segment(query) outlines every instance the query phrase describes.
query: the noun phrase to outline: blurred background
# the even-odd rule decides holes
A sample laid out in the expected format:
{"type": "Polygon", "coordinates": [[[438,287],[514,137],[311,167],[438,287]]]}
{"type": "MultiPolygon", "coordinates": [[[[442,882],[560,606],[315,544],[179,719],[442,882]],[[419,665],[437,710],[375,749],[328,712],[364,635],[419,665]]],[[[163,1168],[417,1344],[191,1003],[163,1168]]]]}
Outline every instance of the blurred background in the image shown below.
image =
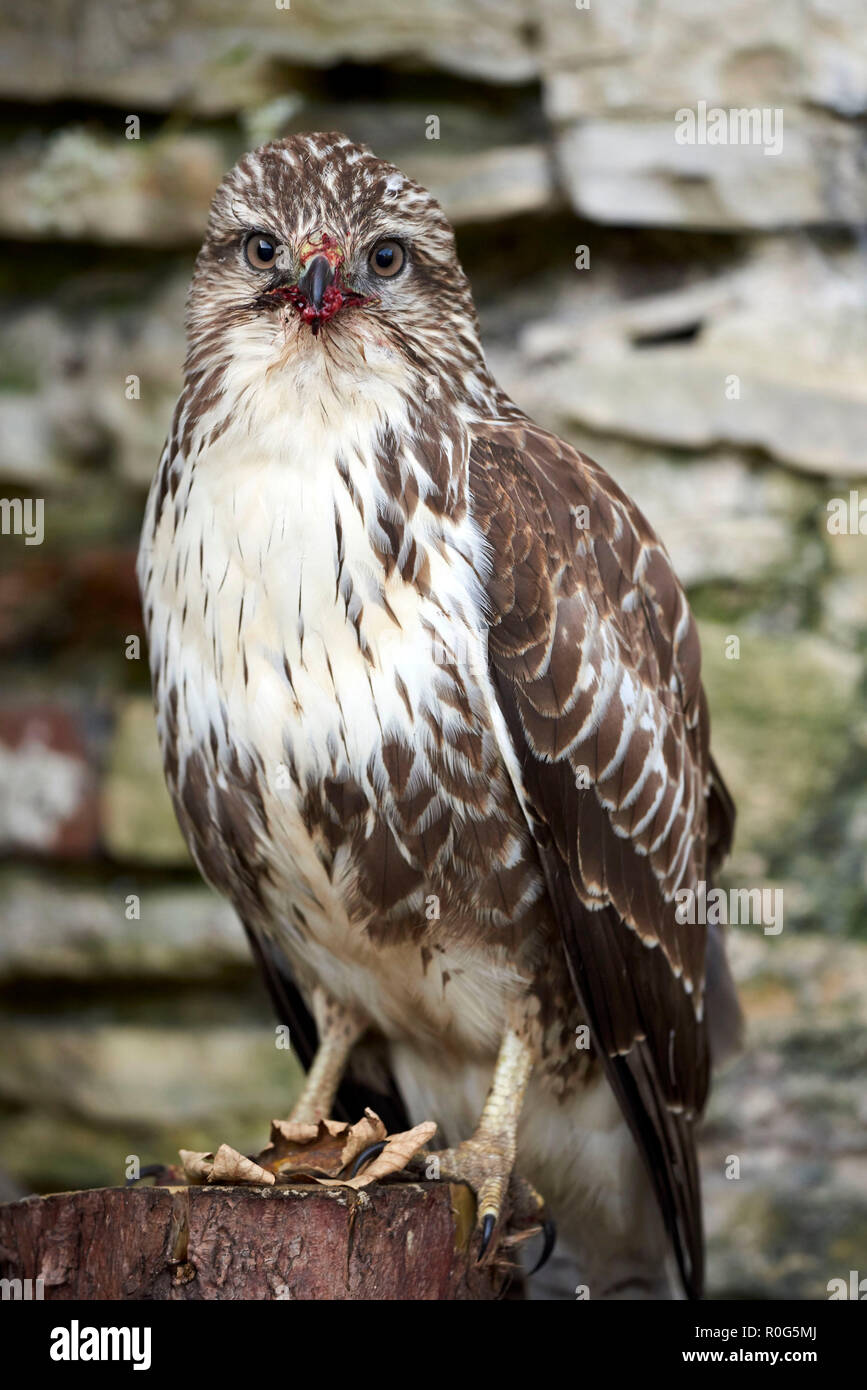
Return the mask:
{"type": "Polygon", "coordinates": [[[290,1054],[276,1048],[273,1021],[232,912],[198,881],[173,821],[156,750],[133,566],[143,502],[181,381],[183,299],[213,188],[243,150],[291,130],[341,128],[431,187],[454,221],[495,375],[525,409],[599,459],[644,509],[668,546],[700,620],[717,758],[739,804],[739,830],[726,884],[784,889],[784,930],[734,927],[730,947],[749,1023],[745,1051],[718,1079],[702,1138],[712,1296],[825,1298],[828,1279],[867,1272],[867,728],[867,534],[858,535],[858,501],[867,504],[867,22],[858,0],[731,0],[721,7],[692,0],[494,0],[294,0],[284,8],[264,0],[45,0],[5,12],[0,47],[0,494],[44,501],[44,542],[31,546],[9,523],[0,537],[0,1004],[0,1166],[4,1196],[123,1181],[127,1157],[170,1162],[178,1147],[259,1149],[271,1116],[288,1113],[298,1076],[290,1054]],[[699,103],[783,111],[783,148],[677,144],[675,112],[699,103]],[[845,501],[851,535],[828,530],[832,499],[845,501]]]}

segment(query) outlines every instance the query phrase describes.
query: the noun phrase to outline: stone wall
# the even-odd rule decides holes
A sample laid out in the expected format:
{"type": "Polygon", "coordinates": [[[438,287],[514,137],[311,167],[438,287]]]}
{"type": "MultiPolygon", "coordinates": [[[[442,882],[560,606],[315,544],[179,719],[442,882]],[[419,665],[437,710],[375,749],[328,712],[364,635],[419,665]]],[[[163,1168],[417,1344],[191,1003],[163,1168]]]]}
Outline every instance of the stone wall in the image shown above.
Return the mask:
{"type": "Polygon", "coordinates": [[[867,537],[857,532],[857,503],[867,496],[867,24],[856,0],[735,1],[721,8],[685,0],[471,0],[292,0],[291,8],[213,0],[46,0],[5,16],[0,53],[0,280],[7,306],[0,329],[0,490],[5,498],[44,500],[44,541],[0,535],[0,879],[4,924],[0,949],[0,1164],[10,1193],[122,1180],[127,1154],[150,1162],[226,1139],[242,1150],[261,1145],[264,1120],[289,1109],[298,1069],[281,1049],[233,915],[197,882],[168,808],[155,748],[132,564],[143,500],[181,378],[183,297],[210,196],[224,169],[248,146],[293,129],[343,128],[433,187],[455,222],[495,372],[523,407],[600,459],[646,511],[668,545],[700,620],[718,758],[740,806],[739,834],[726,885],[783,889],[784,930],[735,927],[731,943],[750,1023],[745,1051],[720,1078],[707,1121],[704,1152],[713,1293],[824,1298],[828,1279],[867,1268],[867,1145],[863,1091],[867,981],[867,714],[863,704],[867,619],[867,537]],[[764,112],[759,144],[680,143],[675,135],[698,106],[764,112]],[[829,529],[829,502],[856,494],[849,534],[829,529]]]}

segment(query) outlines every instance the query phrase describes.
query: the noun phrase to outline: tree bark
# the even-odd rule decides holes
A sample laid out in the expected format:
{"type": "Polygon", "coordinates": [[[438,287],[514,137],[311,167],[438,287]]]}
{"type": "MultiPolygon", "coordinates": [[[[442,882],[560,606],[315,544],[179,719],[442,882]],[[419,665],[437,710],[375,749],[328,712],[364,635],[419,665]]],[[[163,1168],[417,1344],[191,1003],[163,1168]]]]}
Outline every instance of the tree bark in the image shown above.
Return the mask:
{"type": "MultiPolygon", "coordinates": [[[[34,1197],[0,1206],[0,1278],[44,1282],[29,1287],[29,1296],[54,1300],[301,1299],[348,1300],[492,1300],[501,1295],[508,1278],[502,1265],[478,1267],[473,1240],[475,1204],[469,1189],[459,1184],[393,1182],[356,1193],[346,1188],[207,1186],[98,1189],[34,1197]]],[[[27,1286],[13,1287],[12,1296],[28,1296],[27,1286]]]]}

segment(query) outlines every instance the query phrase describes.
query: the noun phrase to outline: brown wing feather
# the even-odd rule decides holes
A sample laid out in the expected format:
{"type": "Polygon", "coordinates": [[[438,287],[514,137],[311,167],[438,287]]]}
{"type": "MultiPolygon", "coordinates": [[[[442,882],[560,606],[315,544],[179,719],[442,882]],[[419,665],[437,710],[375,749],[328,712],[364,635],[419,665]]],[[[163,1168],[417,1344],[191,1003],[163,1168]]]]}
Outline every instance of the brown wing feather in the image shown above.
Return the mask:
{"type": "Polygon", "coordinates": [[[476,439],[470,461],[474,513],[496,555],[488,590],[491,611],[489,656],[495,688],[521,767],[524,795],[574,984],[615,1092],[646,1161],[688,1292],[698,1297],[702,1284],[703,1242],[693,1123],[706,1098],[709,1073],[707,1029],[704,1011],[705,931],[676,921],[673,892],[697,884],[728,848],[733,808],[709,756],[709,731],[696,628],[667,556],[645,519],[597,464],[517,415],[507,424],[493,425],[476,439]]]}

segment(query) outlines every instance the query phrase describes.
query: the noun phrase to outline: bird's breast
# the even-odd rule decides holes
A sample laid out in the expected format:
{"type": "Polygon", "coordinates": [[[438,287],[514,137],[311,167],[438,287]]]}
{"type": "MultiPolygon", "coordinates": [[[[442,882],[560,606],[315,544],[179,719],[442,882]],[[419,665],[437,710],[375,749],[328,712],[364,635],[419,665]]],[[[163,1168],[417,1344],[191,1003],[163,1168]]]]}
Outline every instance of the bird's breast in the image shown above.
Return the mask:
{"type": "MultiPolygon", "coordinates": [[[[538,876],[491,720],[483,624],[472,580],[473,566],[426,534],[424,517],[417,518],[416,546],[426,546],[423,586],[401,576],[398,564],[387,565],[375,526],[376,503],[363,472],[347,486],[338,467],[291,467],[253,459],[227,467],[206,456],[177,494],[181,501],[156,527],[147,597],[162,739],[181,821],[204,872],[279,939],[300,975],[329,982],[336,993],[358,996],[387,1032],[418,1025],[427,1010],[438,1032],[460,1013],[472,1047],[497,1038],[504,1000],[522,980],[506,935],[540,895],[538,876]]],[[[472,553],[473,535],[458,538],[463,552],[472,553]]]]}
{"type": "MultiPolygon", "coordinates": [[[[160,688],[181,692],[185,745],[230,742],[263,765],[269,786],[286,791],[286,775],[300,789],[339,775],[375,791],[383,746],[398,742],[410,748],[423,739],[447,736],[485,719],[485,699],[477,677],[485,668],[484,630],[476,599],[466,584],[472,568],[438,546],[427,550],[424,586],[408,581],[382,557],[386,542],[376,515],[375,498],[364,496],[365,471],[347,487],[337,467],[252,460],[227,470],[207,455],[197,468],[181,505],[166,512],[155,539],[150,589],[152,650],[160,666],[160,688]],[[462,708],[442,709],[440,695],[445,689],[458,699],[458,683],[462,708]]],[[[415,549],[427,544],[422,521],[415,549]]]]}

